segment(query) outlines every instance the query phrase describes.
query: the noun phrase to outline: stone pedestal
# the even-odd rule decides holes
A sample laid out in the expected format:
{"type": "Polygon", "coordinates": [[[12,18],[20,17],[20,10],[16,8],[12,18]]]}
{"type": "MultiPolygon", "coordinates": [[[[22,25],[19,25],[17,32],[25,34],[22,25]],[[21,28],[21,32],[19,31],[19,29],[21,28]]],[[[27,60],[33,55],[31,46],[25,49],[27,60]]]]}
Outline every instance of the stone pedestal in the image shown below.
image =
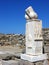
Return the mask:
{"type": "Polygon", "coordinates": [[[37,19],[33,19],[35,20],[27,20],[26,27],[26,54],[37,55],[42,54],[43,50],[42,51],[43,44],[42,31],[42,21],[37,19]]]}
{"type": "Polygon", "coordinates": [[[26,12],[25,17],[27,22],[26,25],[26,54],[21,54],[21,59],[30,61],[31,62],[35,62],[47,59],[47,57],[48,59],[47,54],[43,54],[43,43],[42,30],[42,21],[38,19],[37,20],[37,15],[33,9],[31,8],[33,7],[30,7],[25,10],[26,12]]]}
{"type": "Polygon", "coordinates": [[[26,54],[21,54],[21,59],[26,60],[32,62],[36,62],[46,60],[48,58],[47,55],[48,54],[43,54],[35,56],[26,54]]]}

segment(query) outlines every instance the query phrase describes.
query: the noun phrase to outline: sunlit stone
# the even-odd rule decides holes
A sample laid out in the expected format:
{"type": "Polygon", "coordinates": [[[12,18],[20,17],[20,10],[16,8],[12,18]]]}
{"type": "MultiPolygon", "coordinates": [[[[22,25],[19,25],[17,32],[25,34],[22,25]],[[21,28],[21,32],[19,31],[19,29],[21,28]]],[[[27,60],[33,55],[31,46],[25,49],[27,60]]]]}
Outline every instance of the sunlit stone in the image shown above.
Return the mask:
{"type": "Polygon", "coordinates": [[[43,43],[42,30],[42,21],[38,19],[38,17],[37,13],[33,10],[31,6],[29,7],[25,10],[26,14],[25,12],[25,17],[27,22],[26,25],[26,34],[25,32],[26,36],[26,54],[21,54],[21,59],[31,61],[29,62],[34,62],[47,59],[47,57],[48,59],[47,54],[43,54],[43,43]]]}

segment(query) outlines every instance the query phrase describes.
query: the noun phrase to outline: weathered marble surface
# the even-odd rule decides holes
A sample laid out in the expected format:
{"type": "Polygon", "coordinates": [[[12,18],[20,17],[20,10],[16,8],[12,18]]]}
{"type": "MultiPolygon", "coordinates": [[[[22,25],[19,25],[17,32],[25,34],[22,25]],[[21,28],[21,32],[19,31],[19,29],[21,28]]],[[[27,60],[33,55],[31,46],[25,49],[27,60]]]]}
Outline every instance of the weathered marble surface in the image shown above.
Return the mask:
{"type": "Polygon", "coordinates": [[[42,61],[47,59],[48,58],[47,54],[36,55],[36,56],[25,54],[21,54],[21,59],[26,60],[32,62],[42,61]]]}
{"type": "Polygon", "coordinates": [[[37,14],[36,13],[31,6],[29,7],[25,10],[26,13],[25,14],[26,22],[27,20],[26,27],[26,54],[21,54],[21,59],[31,61],[29,62],[34,62],[47,59],[47,57],[48,59],[47,54],[43,54],[43,43],[42,30],[42,21],[37,19],[37,14]]]}
{"type": "Polygon", "coordinates": [[[30,7],[29,7],[24,11],[26,12],[25,17],[27,19],[33,19],[31,18],[35,19],[33,18],[37,19],[38,15],[37,14],[33,9],[31,5],[30,7]]]}
{"type": "Polygon", "coordinates": [[[43,40],[42,42],[43,39],[41,35],[42,35],[41,30],[42,32],[42,28],[41,21],[39,20],[35,20],[37,21],[27,22],[26,25],[26,54],[30,54],[35,55],[42,54],[42,52],[43,40]],[[35,40],[39,40],[39,41],[35,41],[35,40]],[[40,24],[40,25],[37,24],[41,23],[40,24]],[[31,29],[32,29],[32,30],[31,31],[31,29]],[[40,41],[40,40],[41,40],[42,41],[40,41]]]}

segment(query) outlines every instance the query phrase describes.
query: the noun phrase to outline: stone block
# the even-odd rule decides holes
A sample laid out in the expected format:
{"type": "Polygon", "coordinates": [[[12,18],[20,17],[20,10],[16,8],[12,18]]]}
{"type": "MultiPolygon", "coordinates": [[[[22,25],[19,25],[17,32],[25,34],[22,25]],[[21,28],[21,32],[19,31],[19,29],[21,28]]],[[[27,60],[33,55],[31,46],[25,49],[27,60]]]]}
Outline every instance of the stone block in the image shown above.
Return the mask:
{"type": "Polygon", "coordinates": [[[18,65],[18,61],[10,60],[8,61],[2,61],[2,65],[18,65]]]}
{"type": "Polygon", "coordinates": [[[36,65],[43,65],[43,62],[41,61],[39,62],[37,62],[36,65]]]}
{"type": "Polygon", "coordinates": [[[49,65],[48,62],[48,60],[45,60],[43,63],[43,65],[49,65]]]}
{"type": "Polygon", "coordinates": [[[49,60],[49,53],[47,53],[48,57],[49,60]]]}
{"type": "Polygon", "coordinates": [[[19,65],[34,65],[34,63],[28,61],[22,60],[20,60],[19,63],[19,65]]]}
{"type": "Polygon", "coordinates": [[[49,50],[49,45],[45,45],[44,48],[44,52],[46,53],[47,52],[48,54],[49,50]]]}
{"type": "Polygon", "coordinates": [[[19,62],[19,65],[23,65],[24,63],[23,59],[22,61],[21,59],[19,62]]]}
{"type": "Polygon", "coordinates": [[[47,54],[43,54],[35,56],[26,54],[21,54],[21,59],[26,60],[32,62],[42,61],[43,60],[48,59],[48,58],[47,54]]]}

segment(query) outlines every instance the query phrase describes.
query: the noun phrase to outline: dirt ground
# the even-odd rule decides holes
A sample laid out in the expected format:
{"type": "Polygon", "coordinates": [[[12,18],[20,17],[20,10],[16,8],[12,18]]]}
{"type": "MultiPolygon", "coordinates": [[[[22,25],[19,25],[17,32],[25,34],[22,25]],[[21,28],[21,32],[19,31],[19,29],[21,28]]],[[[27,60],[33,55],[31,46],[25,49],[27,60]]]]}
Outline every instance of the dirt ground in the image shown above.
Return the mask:
{"type": "Polygon", "coordinates": [[[16,52],[21,52],[23,50],[19,47],[15,46],[0,46],[0,51],[8,51],[18,53],[16,52]]]}
{"type": "MultiPolygon", "coordinates": [[[[0,51],[7,51],[11,53],[15,53],[15,54],[23,52],[21,51],[23,50],[19,47],[15,46],[0,46],[0,51]]],[[[49,59],[48,61],[48,65],[49,65],[49,59]]],[[[1,62],[0,65],[2,65],[1,62]]]]}

